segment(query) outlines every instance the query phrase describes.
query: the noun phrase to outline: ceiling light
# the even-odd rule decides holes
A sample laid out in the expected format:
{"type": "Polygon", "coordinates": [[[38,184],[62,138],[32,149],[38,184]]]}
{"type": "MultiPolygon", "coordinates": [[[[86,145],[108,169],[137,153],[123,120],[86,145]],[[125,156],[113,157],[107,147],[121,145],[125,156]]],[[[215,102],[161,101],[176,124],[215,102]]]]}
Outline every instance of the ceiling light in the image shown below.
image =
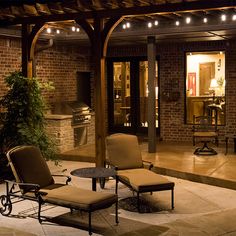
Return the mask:
{"type": "Polygon", "coordinates": [[[154,22],[155,27],[156,26],[160,23],[156,20],[154,22]]]}
{"type": "Polygon", "coordinates": [[[80,30],[80,28],[76,28],[76,32],[79,32],[80,30]]]}
{"type": "Polygon", "coordinates": [[[232,17],[232,20],[235,21],[236,19],[236,15],[235,13],[232,17]]]}
{"type": "Polygon", "coordinates": [[[56,31],[57,34],[60,34],[60,30],[58,28],[56,31]]]}
{"type": "Polygon", "coordinates": [[[127,28],[126,24],[124,24],[122,25],[123,29],[126,29],[127,28]]]}
{"type": "Polygon", "coordinates": [[[208,21],[207,17],[204,17],[203,22],[205,23],[209,22],[208,21]]]}
{"type": "Polygon", "coordinates": [[[152,23],[150,22],[148,22],[148,28],[151,28],[152,27],[152,23]]]}
{"type": "Polygon", "coordinates": [[[74,33],[76,31],[76,27],[75,26],[71,26],[73,27],[71,28],[74,33]]]}
{"type": "Polygon", "coordinates": [[[226,17],[227,18],[225,14],[223,14],[222,16],[221,14],[221,19],[222,21],[226,21],[226,17]]]}
{"type": "Polygon", "coordinates": [[[51,34],[49,33],[51,33],[51,28],[47,28],[47,33],[51,34]]]}
{"type": "Polygon", "coordinates": [[[177,20],[175,23],[176,26],[179,26],[180,24],[179,20],[178,22],[177,20]]]}
{"type": "Polygon", "coordinates": [[[191,21],[191,18],[189,17],[186,18],[186,22],[188,25],[191,21]]]}
{"type": "Polygon", "coordinates": [[[130,23],[128,21],[126,24],[127,29],[128,28],[130,28],[130,23]]]}

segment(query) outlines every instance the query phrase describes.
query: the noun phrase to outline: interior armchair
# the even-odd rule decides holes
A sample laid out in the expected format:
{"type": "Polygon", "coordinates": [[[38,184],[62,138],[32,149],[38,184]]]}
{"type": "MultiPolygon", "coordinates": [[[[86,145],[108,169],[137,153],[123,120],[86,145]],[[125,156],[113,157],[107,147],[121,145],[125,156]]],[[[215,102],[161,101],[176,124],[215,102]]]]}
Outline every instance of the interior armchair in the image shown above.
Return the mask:
{"type": "Polygon", "coordinates": [[[204,146],[196,148],[194,152],[195,155],[213,155],[217,154],[216,150],[215,150],[207,145],[211,142],[214,143],[217,147],[218,145],[218,137],[217,118],[217,114],[214,116],[193,116],[193,146],[200,142],[204,144],[202,145],[204,146]]]}
{"type": "Polygon", "coordinates": [[[95,192],[93,191],[75,187],[68,184],[71,180],[71,178],[66,176],[61,175],[62,178],[65,178],[65,183],[63,184],[55,182],[52,174],[51,174],[46,162],[38,148],[34,146],[19,146],[14,148],[7,153],[7,157],[15,177],[15,181],[6,181],[6,195],[0,196],[0,213],[5,216],[7,216],[11,214],[13,204],[25,199],[35,201],[38,203],[38,219],[40,223],[42,222],[41,211],[41,206],[45,203],[61,206],[68,208],[72,211],[73,209],[88,212],[88,230],[90,235],[92,234],[91,217],[92,212],[105,208],[107,208],[114,204],[116,205],[115,212],[115,219],[118,224],[118,198],[116,194],[101,192],[95,192]]]}
{"type": "Polygon", "coordinates": [[[130,188],[133,191],[137,193],[137,204],[138,212],[140,212],[140,195],[141,193],[167,190],[171,190],[171,208],[174,209],[174,182],[169,181],[168,179],[157,174],[150,170],[154,166],[149,163],[149,169],[144,168],[144,162],[142,161],[142,157],[137,137],[135,135],[121,134],[114,134],[106,137],[107,156],[109,165],[114,167],[117,171],[116,182],[116,193],[118,193],[118,183],[119,181],[130,188]]]}

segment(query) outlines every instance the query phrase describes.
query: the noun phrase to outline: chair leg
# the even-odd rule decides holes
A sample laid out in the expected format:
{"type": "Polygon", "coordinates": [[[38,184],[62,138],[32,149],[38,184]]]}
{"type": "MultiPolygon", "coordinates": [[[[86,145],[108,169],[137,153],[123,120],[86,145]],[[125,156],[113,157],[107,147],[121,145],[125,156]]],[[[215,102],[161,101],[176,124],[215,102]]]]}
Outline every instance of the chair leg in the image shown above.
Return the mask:
{"type": "Polygon", "coordinates": [[[92,231],[91,222],[91,211],[89,211],[89,235],[92,235],[92,231]]]}
{"type": "Polygon", "coordinates": [[[118,199],[115,205],[115,219],[117,225],[119,222],[118,215],[118,199]]]}
{"type": "Polygon", "coordinates": [[[38,201],[39,206],[38,204],[38,220],[40,224],[42,223],[41,214],[41,209],[42,201],[40,198],[38,201]]]}
{"type": "Polygon", "coordinates": [[[118,192],[118,181],[119,181],[117,176],[116,175],[116,180],[115,193],[116,195],[118,192]]]}
{"type": "Polygon", "coordinates": [[[140,199],[139,192],[137,192],[137,207],[139,214],[140,212],[140,199]]]}
{"type": "Polygon", "coordinates": [[[174,208],[174,188],[172,188],[171,191],[171,207],[173,211],[174,208]]]}

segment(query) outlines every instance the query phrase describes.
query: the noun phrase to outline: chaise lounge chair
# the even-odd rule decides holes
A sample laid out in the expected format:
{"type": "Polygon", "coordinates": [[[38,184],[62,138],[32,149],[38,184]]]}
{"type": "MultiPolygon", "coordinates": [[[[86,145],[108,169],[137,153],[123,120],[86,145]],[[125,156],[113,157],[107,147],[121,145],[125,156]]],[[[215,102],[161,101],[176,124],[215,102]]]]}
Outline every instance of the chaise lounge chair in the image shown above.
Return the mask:
{"type": "Polygon", "coordinates": [[[135,135],[121,134],[114,134],[106,137],[106,142],[108,161],[107,159],[109,165],[115,167],[117,171],[116,182],[116,194],[118,191],[118,182],[121,182],[137,193],[137,204],[138,212],[140,212],[140,201],[139,197],[140,193],[159,191],[167,190],[171,190],[171,208],[174,209],[174,183],[150,170],[154,166],[151,164],[148,169],[144,168],[141,153],[139,146],[137,137],[135,135]]]}
{"type": "MultiPolygon", "coordinates": [[[[109,207],[114,204],[116,205],[115,216],[116,223],[118,223],[118,203],[117,205],[118,198],[116,194],[101,192],[96,192],[89,190],[83,189],[68,185],[72,178],[65,176],[67,179],[65,184],[59,184],[54,182],[53,175],[52,176],[45,160],[41,154],[39,148],[32,146],[19,146],[14,148],[7,153],[7,157],[16,180],[15,182],[6,180],[6,195],[0,196],[0,203],[2,206],[0,209],[0,213],[5,216],[9,215],[11,213],[13,203],[19,202],[19,198],[23,200],[26,199],[38,202],[38,219],[41,224],[42,220],[40,215],[42,204],[47,203],[55,205],[62,206],[67,208],[85,211],[89,213],[88,226],[89,234],[92,235],[91,218],[91,213],[97,210],[109,207]],[[16,188],[17,185],[20,188],[16,188]],[[17,198],[17,201],[13,201],[17,198]]],[[[56,175],[60,177],[64,175],[56,175]]]]}

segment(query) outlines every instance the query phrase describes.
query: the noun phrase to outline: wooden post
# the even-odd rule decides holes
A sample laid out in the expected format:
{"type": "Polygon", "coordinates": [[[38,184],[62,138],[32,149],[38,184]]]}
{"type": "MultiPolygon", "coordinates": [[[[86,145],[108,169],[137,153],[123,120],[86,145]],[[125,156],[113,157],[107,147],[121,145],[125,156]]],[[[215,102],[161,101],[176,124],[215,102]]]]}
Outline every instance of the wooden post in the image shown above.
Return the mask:
{"type": "Polygon", "coordinates": [[[30,48],[31,46],[29,40],[29,36],[31,31],[30,26],[29,24],[22,24],[22,59],[22,70],[23,76],[31,78],[33,73],[32,64],[32,60],[30,60],[30,48]]]}
{"type": "Polygon", "coordinates": [[[148,52],[147,50],[148,58],[148,92],[149,90],[148,97],[148,150],[151,154],[156,152],[156,104],[155,91],[156,83],[155,74],[156,76],[155,70],[156,54],[155,37],[151,36],[147,38],[148,44],[148,52]]]}
{"type": "Polygon", "coordinates": [[[95,135],[96,157],[96,166],[103,166],[105,161],[105,138],[106,134],[105,125],[105,60],[103,52],[103,46],[104,48],[102,37],[102,32],[104,25],[104,20],[99,18],[94,18],[94,32],[93,49],[94,65],[95,69],[94,73],[95,81],[95,90],[94,88],[95,96],[95,135]]]}

